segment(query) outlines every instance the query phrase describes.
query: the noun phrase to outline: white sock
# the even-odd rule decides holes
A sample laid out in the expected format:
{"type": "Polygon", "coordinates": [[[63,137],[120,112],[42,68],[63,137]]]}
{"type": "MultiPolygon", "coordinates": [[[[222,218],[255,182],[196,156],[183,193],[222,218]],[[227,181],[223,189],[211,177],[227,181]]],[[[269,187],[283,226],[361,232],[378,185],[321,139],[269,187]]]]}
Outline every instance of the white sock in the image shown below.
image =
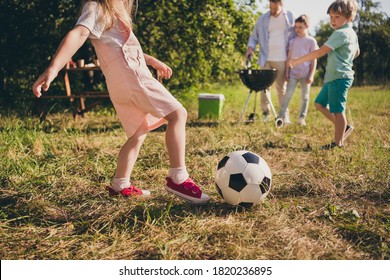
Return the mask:
{"type": "Polygon", "coordinates": [[[172,179],[172,181],[176,184],[180,184],[182,183],[189,178],[189,175],[187,171],[185,165],[184,167],[174,168],[170,168],[169,170],[168,177],[172,179]]]}
{"type": "Polygon", "coordinates": [[[112,189],[118,192],[122,191],[124,189],[129,187],[130,185],[130,178],[114,178],[112,184],[112,189]]]}

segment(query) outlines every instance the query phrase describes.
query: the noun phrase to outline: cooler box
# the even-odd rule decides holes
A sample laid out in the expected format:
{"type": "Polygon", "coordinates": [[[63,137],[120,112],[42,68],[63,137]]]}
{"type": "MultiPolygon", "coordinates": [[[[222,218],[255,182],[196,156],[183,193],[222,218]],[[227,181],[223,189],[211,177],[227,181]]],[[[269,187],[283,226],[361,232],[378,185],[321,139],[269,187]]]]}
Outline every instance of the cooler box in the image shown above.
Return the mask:
{"type": "Polygon", "coordinates": [[[203,118],[214,119],[220,119],[222,115],[222,111],[224,100],[225,99],[223,94],[209,94],[203,93],[198,95],[198,100],[199,104],[198,109],[198,117],[199,119],[203,118]]]}

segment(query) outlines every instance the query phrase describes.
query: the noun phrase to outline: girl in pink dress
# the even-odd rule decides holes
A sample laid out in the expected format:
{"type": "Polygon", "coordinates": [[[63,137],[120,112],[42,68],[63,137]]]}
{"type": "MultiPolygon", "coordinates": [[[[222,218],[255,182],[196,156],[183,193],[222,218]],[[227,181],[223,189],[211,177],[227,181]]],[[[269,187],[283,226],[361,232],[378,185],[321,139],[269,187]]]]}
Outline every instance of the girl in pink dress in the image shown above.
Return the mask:
{"type": "Polygon", "coordinates": [[[102,71],[105,76],[109,95],[128,138],[119,153],[117,169],[111,187],[106,187],[110,194],[115,195],[120,194],[126,197],[141,195],[145,196],[150,195],[149,191],[139,189],[130,183],[130,176],[139,153],[140,148],[145,139],[147,132],[158,127],[167,122],[166,137],[166,143],[170,164],[170,169],[167,177],[166,190],[175,195],[196,204],[204,204],[211,200],[209,196],[201,191],[199,187],[189,177],[185,163],[185,128],[187,117],[187,111],[152,75],[147,66],[155,68],[160,76],[167,79],[171,77],[172,71],[170,67],[152,56],[144,54],[138,41],[132,30],[131,12],[133,5],[132,0],[85,0],[83,4],[81,14],[75,26],[65,37],[62,41],[48,68],[38,77],[32,88],[35,95],[40,98],[42,90],[47,91],[51,83],[65,65],[88,38],[90,38],[97,54],[102,71]]]}

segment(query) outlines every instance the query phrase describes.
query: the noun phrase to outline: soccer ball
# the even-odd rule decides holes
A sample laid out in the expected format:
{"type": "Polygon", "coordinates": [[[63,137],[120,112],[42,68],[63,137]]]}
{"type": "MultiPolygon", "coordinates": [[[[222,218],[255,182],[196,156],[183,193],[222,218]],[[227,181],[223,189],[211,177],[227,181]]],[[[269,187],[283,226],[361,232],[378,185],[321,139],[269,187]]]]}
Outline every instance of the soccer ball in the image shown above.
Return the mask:
{"type": "Polygon", "coordinates": [[[272,179],[272,175],[269,167],[263,158],[249,151],[243,150],[232,152],[223,158],[218,164],[215,180],[217,191],[225,202],[232,205],[239,205],[249,207],[254,205],[265,199],[271,189],[272,179]]]}

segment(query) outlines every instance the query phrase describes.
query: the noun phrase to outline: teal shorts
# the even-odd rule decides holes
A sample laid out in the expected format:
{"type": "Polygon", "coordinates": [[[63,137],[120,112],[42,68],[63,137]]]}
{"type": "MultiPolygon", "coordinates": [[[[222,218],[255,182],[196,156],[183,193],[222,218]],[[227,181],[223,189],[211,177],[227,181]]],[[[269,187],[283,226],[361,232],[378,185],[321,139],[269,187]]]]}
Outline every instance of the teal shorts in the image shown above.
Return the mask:
{"type": "Polygon", "coordinates": [[[326,108],[329,104],[329,109],[331,113],[341,113],[345,112],[348,90],[352,85],[354,79],[338,79],[324,84],[320,92],[314,101],[326,108]]]}

